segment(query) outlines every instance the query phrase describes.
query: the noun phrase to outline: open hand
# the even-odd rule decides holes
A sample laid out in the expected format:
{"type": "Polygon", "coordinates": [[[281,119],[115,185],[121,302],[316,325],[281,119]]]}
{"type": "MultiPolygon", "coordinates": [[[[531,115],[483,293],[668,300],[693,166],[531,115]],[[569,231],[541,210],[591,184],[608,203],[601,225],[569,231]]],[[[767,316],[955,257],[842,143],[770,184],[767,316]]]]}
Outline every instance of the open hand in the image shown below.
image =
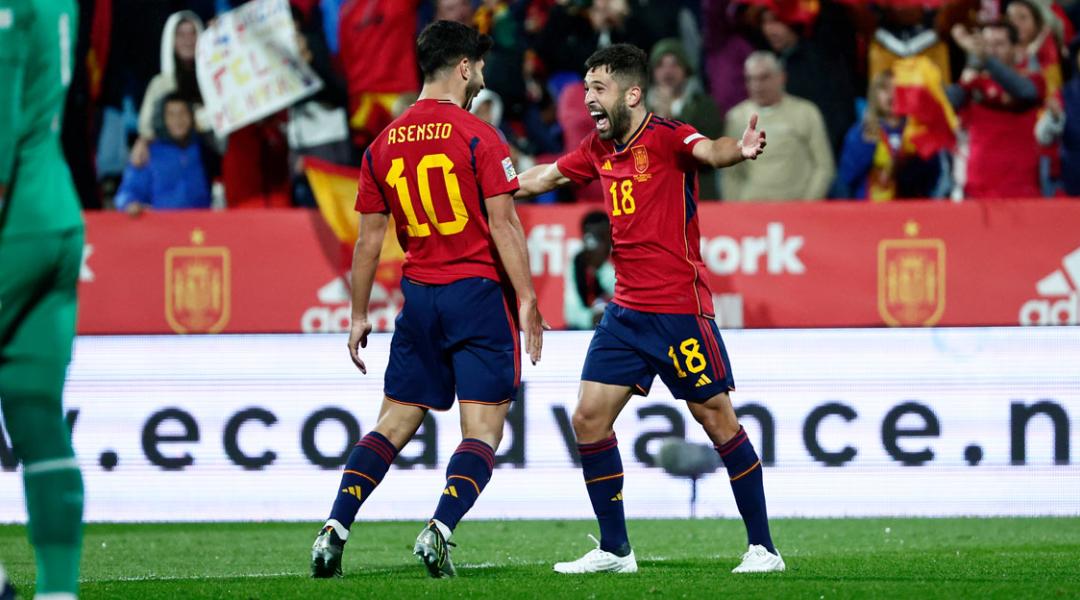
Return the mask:
{"type": "Polygon", "coordinates": [[[754,160],[763,153],[766,145],[766,135],[764,130],[757,130],[758,117],[758,113],[753,113],[750,117],[748,125],[739,142],[739,146],[741,154],[744,159],[754,160]]]}

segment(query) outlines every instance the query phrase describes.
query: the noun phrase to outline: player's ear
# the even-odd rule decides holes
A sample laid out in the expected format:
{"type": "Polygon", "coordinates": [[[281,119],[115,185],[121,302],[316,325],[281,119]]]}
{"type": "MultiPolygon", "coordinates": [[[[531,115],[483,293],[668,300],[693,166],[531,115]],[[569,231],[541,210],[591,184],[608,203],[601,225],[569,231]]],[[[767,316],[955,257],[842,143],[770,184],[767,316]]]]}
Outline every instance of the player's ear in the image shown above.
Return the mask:
{"type": "Polygon", "coordinates": [[[642,88],[637,85],[631,85],[625,92],[624,98],[628,106],[632,108],[637,106],[640,103],[644,101],[644,94],[642,88]]]}
{"type": "Polygon", "coordinates": [[[461,78],[467,81],[471,78],[471,73],[473,66],[470,61],[467,57],[460,60],[458,67],[459,74],[461,78]]]}

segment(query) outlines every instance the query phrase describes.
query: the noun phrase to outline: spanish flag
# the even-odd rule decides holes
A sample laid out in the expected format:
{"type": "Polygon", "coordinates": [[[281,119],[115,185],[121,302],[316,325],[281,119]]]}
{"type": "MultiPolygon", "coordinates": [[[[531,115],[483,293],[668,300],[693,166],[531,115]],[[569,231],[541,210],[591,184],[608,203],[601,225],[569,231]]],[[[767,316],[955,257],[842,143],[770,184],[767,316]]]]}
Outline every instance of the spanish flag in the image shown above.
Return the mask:
{"type": "Polygon", "coordinates": [[[312,157],[304,157],[303,167],[311,187],[320,211],[330,228],[341,242],[351,245],[355,243],[358,235],[359,215],[354,209],[361,172],[360,168],[340,165],[312,157]]]}
{"type": "MultiPolygon", "coordinates": [[[[342,244],[344,267],[347,271],[351,260],[352,251],[359,234],[360,215],[355,210],[357,187],[361,172],[359,168],[341,165],[310,157],[305,157],[303,166],[320,211],[329,227],[342,244]]],[[[396,238],[394,223],[391,218],[383,244],[379,267],[376,277],[377,281],[396,288],[401,275],[401,265],[404,259],[404,254],[396,238]]]]}
{"type": "Polygon", "coordinates": [[[903,151],[909,153],[915,153],[925,160],[945,149],[952,149],[955,144],[959,121],[945,93],[945,85],[940,69],[928,58],[922,55],[897,60],[892,66],[895,87],[894,108],[898,114],[907,117],[903,133],[903,151]]]}

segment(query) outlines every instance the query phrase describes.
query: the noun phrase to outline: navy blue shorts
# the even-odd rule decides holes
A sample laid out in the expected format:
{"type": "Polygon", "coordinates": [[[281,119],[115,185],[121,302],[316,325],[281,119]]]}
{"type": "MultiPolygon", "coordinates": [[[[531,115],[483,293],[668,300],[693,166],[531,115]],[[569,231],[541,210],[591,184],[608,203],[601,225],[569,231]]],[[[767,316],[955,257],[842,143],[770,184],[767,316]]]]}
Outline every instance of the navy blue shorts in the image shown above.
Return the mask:
{"type": "Polygon", "coordinates": [[[613,303],[608,305],[591,341],[582,374],[582,380],[631,387],[636,395],[647,396],[655,376],[659,376],[675,398],[692,402],[703,402],[718,394],[735,390],[729,359],[718,329],[713,320],[690,314],[647,313],[626,308],[613,303]]]}
{"type": "Polygon", "coordinates": [[[520,381],[520,341],[511,301],[498,282],[482,278],[468,278],[444,285],[423,285],[403,278],[401,285],[405,303],[396,320],[384,385],[385,394],[391,401],[442,411],[451,408],[456,394],[462,402],[498,405],[515,399],[520,381]]]}

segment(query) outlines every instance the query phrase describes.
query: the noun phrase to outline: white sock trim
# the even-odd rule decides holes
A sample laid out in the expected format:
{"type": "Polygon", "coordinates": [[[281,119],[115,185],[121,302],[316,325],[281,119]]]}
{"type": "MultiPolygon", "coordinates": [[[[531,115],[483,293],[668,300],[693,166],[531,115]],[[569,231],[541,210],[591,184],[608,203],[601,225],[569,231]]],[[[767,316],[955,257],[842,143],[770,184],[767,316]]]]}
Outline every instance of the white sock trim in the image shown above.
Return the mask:
{"type": "Polygon", "coordinates": [[[442,535],[445,541],[449,541],[451,537],[453,532],[449,527],[440,521],[436,519],[432,519],[432,522],[436,527],[442,535]]]}
{"type": "Polygon", "coordinates": [[[50,459],[27,464],[23,465],[24,474],[29,475],[33,475],[63,470],[78,470],[78,463],[75,457],[50,459]]]}
{"type": "Polygon", "coordinates": [[[347,540],[349,535],[349,530],[343,526],[340,522],[335,519],[328,519],[324,525],[324,527],[332,527],[337,535],[343,542],[347,540]]]}
{"type": "Polygon", "coordinates": [[[34,596],[35,600],[77,600],[77,596],[75,594],[66,592],[53,592],[49,593],[37,594],[34,596]]]}

